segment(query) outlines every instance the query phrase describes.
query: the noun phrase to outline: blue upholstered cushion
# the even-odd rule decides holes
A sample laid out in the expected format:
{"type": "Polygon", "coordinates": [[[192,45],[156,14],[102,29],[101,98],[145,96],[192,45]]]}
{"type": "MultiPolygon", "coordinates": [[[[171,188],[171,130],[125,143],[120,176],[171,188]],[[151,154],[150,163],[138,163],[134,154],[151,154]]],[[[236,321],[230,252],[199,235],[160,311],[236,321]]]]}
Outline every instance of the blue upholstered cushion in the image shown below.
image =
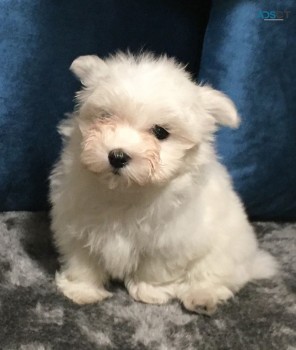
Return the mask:
{"type": "Polygon", "coordinates": [[[105,55],[118,49],[124,50],[129,48],[133,51],[143,48],[159,53],[164,52],[177,57],[182,61],[190,63],[189,68],[196,72],[198,68],[203,36],[207,20],[210,1],[197,2],[193,0],[141,0],[92,0],[46,1],[30,0],[14,1],[0,0],[0,68],[0,97],[1,101],[0,114],[0,210],[39,210],[47,207],[47,178],[51,167],[58,154],[60,143],[56,130],[56,125],[66,111],[70,111],[73,106],[72,99],[78,84],[68,70],[73,59],[82,54],[94,54],[105,55]]]}
{"type": "Polygon", "coordinates": [[[235,131],[224,129],[218,135],[217,147],[222,159],[232,174],[236,189],[240,192],[251,217],[262,219],[296,219],[296,213],[296,71],[295,67],[296,57],[296,2],[292,0],[251,1],[247,0],[214,0],[205,39],[200,75],[200,79],[210,82],[214,87],[222,90],[232,97],[239,109],[242,119],[241,127],[235,131]],[[287,11],[282,13],[278,10],[287,11]]]}

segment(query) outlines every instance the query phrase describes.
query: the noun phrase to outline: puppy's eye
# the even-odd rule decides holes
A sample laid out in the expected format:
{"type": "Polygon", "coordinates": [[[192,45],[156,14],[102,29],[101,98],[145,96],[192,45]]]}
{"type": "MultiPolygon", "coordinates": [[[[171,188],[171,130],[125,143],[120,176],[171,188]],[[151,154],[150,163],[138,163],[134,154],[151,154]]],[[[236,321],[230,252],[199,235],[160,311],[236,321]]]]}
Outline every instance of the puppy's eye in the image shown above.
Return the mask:
{"type": "Polygon", "coordinates": [[[168,138],[169,136],[169,132],[167,130],[160,126],[156,125],[151,129],[151,130],[155,137],[159,140],[163,140],[168,138]]]}
{"type": "Polygon", "coordinates": [[[107,118],[112,116],[112,113],[108,111],[104,110],[103,109],[100,113],[100,117],[103,118],[107,118]]]}

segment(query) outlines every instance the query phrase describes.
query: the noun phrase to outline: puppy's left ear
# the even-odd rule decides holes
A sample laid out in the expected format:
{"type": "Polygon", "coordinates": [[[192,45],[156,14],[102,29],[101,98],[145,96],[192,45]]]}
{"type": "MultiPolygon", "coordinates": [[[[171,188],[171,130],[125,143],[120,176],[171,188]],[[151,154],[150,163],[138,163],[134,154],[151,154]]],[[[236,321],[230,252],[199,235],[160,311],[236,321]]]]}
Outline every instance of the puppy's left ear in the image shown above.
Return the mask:
{"type": "Polygon", "coordinates": [[[106,63],[101,59],[97,56],[93,55],[87,55],[85,56],[81,56],[75,59],[71,65],[70,69],[81,82],[83,85],[88,86],[95,84],[102,77],[107,75],[108,71],[108,67],[106,63]]]}
{"type": "Polygon", "coordinates": [[[199,86],[203,105],[207,112],[215,119],[218,124],[226,126],[233,128],[237,128],[240,123],[240,118],[238,114],[237,110],[234,104],[230,98],[223,93],[208,86],[199,86]]]}

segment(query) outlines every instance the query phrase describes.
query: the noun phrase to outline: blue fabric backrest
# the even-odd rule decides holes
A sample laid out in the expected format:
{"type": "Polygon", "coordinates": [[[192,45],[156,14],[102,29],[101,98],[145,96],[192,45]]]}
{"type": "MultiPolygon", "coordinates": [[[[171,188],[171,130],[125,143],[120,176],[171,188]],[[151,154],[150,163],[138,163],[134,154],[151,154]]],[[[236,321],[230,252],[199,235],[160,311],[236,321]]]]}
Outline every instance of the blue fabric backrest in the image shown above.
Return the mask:
{"type": "Polygon", "coordinates": [[[235,101],[242,118],[241,127],[236,131],[224,129],[218,134],[217,148],[222,160],[230,171],[236,188],[241,195],[250,216],[255,219],[268,219],[287,220],[296,218],[296,73],[295,65],[296,59],[296,0],[243,1],[231,0],[214,0],[205,38],[200,74],[200,78],[226,93],[235,101]]]}
{"type": "Polygon", "coordinates": [[[204,32],[208,17],[210,1],[180,0],[124,0],[92,0],[46,1],[32,0],[12,1],[0,0],[0,97],[1,101],[0,116],[0,210],[39,210],[47,208],[48,175],[60,149],[60,140],[56,131],[57,122],[63,118],[64,113],[72,110],[74,92],[79,86],[68,70],[73,59],[80,55],[89,54],[107,55],[118,49],[136,51],[143,49],[175,56],[185,63],[189,62],[189,68],[193,73],[198,71],[204,32]]]}

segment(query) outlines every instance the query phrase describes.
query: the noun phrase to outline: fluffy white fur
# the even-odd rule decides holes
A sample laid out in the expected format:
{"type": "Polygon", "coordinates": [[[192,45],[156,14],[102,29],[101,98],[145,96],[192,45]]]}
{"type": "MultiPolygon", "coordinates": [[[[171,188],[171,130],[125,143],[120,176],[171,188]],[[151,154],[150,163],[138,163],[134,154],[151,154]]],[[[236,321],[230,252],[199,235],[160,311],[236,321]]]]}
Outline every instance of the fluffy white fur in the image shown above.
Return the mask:
{"type": "Polygon", "coordinates": [[[225,169],[217,160],[212,143],[214,133],[219,123],[235,128],[240,123],[234,104],[223,94],[207,86],[199,86],[194,83],[181,65],[166,57],[156,58],[148,54],[138,56],[119,54],[103,60],[95,56],[78,57],[73,63],[71,69],[85,87],[77,94],[77,110],[58,128],[64,137],[64,147],[60,158],[51,175],[52,226],[56,245],[61,255],[62,268],[56,277],[57,286],[67,297],[80,304],[96,302],[112,295],[105,288],[109,279],[120,279],[124,282],[131,296],[137,301],[160,304],[177,297],[189,311],[211,313],[219,302],[225,301],[250,280],[271,277],[277,268],[275,262],[269,254],[259,249],[253,230],[247,219],[242,204],[233,190],[231,181],[225,169]],[[108,162],[108,152],[119,147],[131,157],[130,162],[116,174],[108,162]],[[151,131],[154,125],[163,126],[170,134],[166,140],[158,140],[151,131]]]}

